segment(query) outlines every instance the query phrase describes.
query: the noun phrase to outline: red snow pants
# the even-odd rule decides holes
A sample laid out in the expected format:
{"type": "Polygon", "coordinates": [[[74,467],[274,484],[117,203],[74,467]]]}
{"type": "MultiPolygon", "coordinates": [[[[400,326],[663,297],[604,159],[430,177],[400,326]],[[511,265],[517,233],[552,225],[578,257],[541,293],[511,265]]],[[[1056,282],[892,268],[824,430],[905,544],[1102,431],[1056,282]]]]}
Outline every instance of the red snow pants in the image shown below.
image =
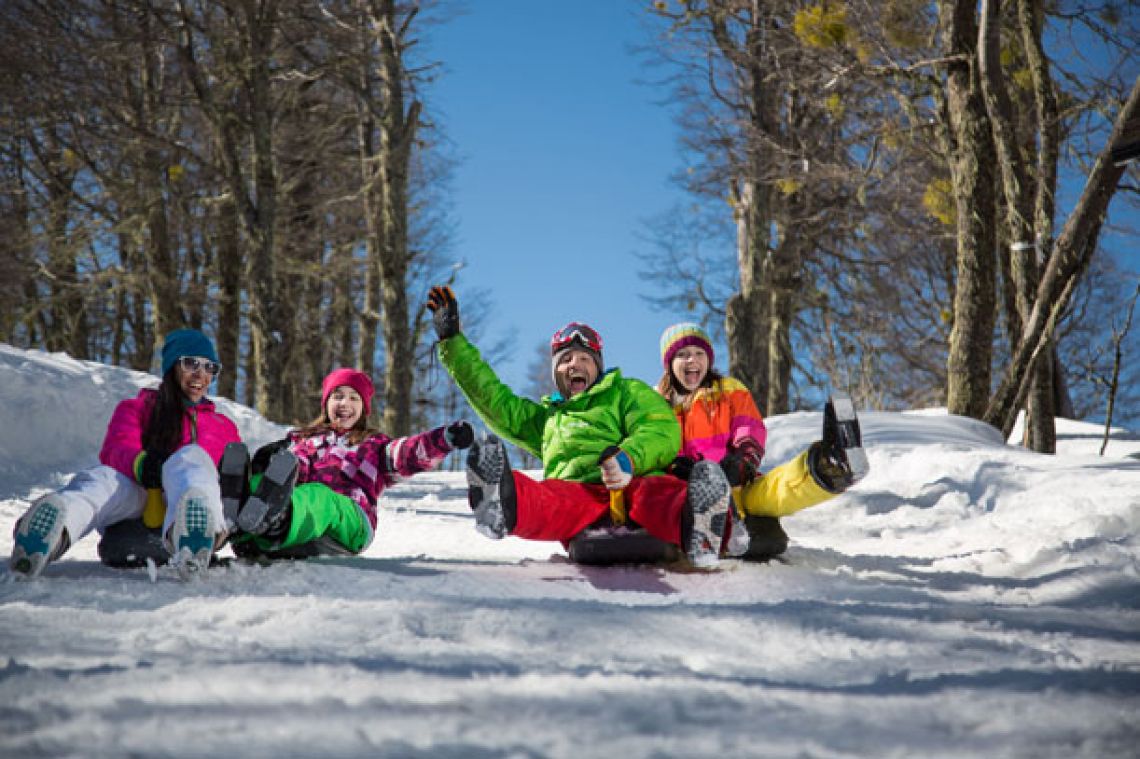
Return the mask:
{"type": "MultiPolygon", "coordinates": [[[[609,492],[604,485],[553,479],[537,481],[519,472],[513,471],[517,504],[516,526],[511,534],[518,537],[536,540],[567,541],[608,513],[610,500],[609,492]]],[[[634,477],[624,491],[624,500],[629,518],[655,537],[680,546],[688,483],[670,475],[634,477]]]]}

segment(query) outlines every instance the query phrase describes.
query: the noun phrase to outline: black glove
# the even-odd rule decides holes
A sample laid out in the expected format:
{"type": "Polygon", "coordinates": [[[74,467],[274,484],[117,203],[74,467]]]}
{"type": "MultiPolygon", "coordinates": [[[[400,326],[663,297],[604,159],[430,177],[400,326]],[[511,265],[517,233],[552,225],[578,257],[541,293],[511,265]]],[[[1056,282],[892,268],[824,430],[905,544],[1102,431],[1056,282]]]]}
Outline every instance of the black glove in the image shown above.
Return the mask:
{"type": "Polygon", "coordinates": [[[146,449],[138,470],[138,483],[147,489],[162,489],[162,466],[170,455],[154,449],[146,449]]]}
{"type": "Polygon", "coordinates": [[[257,450],[252,459],[251,466],[251,472],[255,474],[264,472],[268,466],[270,460],[273,454],[288,447],[290,442],[287,437],[264,445],[257,450]]]}
{"type": "Polygon", "coordinates": [[[470,447],[474,440],[474,431],[472,425],[465,421],[460,420],[450,425],[445,430],[445,438],[448,444],[454,449],[465,449],[470,447]]]}
{"type": "Polygon", "coordinates": [[[445,340],[459,333],[460,329],[457,300],[451,288],[445,285],[441,286],[437,285],[431,288],[428,295],[427,307],[432,313],[433,326],[439,339],[445,340]]]}
{"type": "Polygon", "coordinates": [[[731,487],[743,486],[755,479],[757,472],[753,458],[738,452],[730,452],[721,460],[720,465],[731,487]]]}
{"type": "Polygon", "coordinates": [[[668,473],[683,480],[688,481],[690,477],[692,469],[695,463],[694,459],[682,455],[676,457],[672,463],[667,468],[668,473]]]}

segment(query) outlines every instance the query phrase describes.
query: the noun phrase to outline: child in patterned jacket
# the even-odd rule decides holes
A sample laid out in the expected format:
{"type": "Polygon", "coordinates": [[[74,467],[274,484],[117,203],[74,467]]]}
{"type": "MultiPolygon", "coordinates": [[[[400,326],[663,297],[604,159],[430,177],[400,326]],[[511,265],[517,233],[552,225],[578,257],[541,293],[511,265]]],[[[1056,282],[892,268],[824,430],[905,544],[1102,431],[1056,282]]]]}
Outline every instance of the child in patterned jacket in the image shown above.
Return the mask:
{"type": "Polygon", "coordinates": [[[453,450],[468,448],[474,439],[472,426],[464,420],[414,435],[394,438],[367,426],[375,387],[367,374],[343,367],[330,373],[322,383],[321,412],[312,423],[259,450],[251,463],[244,445],[229,445],[220,466],[222,493],[229,512],[236,513],[236,532],[232,538],[233,550],[240,558],[302,558],[319,555],[360,554],[372,541],[377,525],[377,501],[382,491],[402,478],[432,469],[453,450]]]}

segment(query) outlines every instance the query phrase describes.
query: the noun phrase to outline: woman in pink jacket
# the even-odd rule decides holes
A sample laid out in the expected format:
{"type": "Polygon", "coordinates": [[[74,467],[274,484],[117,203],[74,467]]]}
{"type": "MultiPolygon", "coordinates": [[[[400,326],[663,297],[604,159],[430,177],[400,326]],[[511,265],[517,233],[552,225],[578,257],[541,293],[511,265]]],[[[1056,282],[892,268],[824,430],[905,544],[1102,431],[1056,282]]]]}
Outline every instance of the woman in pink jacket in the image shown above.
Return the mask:
{"type": "Polygon", "coordinates": [[[199,330],[181,329],[166,335],[162,351],[162,382],[157,389],[142,389],[137,397],[121,401],[114,410],[99,457],[102,465],[78,473],[65,488],[38,499],[16,523],[10,566],[13,572],[33,578],[93,529],[102,532],[112,526],[142,517],[152,527],[162,526],[161,535],[172,561],[184,578],[207,569],[214,550],[224,540],[225,526],[217,468],[227,444],[241,440],[235,423],[218,412],[205,393],[221,369],[213,343],[199,330]],[[147,509],[148,490],[155,494],[151,501],[158,509],[147,509]]]}
{"type": "Polygon", "coordinates": [[[231,544],[236,555],[252,559],[303,558],[319,555],[361,553],[371,543],[377,527],[379,494],[403,478],[432,469],[454,449],[470,447],[475,435],[469,423],[462,421],[409,436],[395,438],[368,426],[374,387],[368,375],[355,369],[337,368],[322,383],[320,413],[309,425],[289,433],[287,438],[259,450],[251,465],[244,445],[229,445],[221,466],[224,499],[231,510],[239,509],[231,544]],[[248,467],[254,472],[251,479],[245,474],[248,467]]]}

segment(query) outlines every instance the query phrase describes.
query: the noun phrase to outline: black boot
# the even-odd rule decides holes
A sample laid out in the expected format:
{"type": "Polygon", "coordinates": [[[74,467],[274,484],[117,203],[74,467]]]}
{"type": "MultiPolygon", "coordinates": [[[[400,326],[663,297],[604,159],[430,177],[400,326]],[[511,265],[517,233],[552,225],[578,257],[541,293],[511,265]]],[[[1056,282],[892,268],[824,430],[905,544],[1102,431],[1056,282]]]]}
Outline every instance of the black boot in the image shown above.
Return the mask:
{"type": "Polygon", "coordinates": [[[843,492],[866,475],[869,469],[869,464],[862,445],[860,425],[852,402],[847,396],[835,395],[825,403],[822,440],[812,445],[808,455],[808,467],[815,481],[827,491],[838,494],[843,492]]]}
{"type": "Polygon", "coordinates": [[[218,468],[223,507],[227,531],[231,532],[235,529],[239,512],[249,496],[250,458],[248,450],[244,443],[239,442],[227,444],[218,468]]]}
{"type": "Polygon", "coordinates": [[[787,548],[789,539],[778,518],[765,516],[747,516],[744,521],[749,535],[749,546],[743,557],[745,560],[765,562],[776,556],[783,554],[787,548]]]}
{"type": "Polygon", "coordinates": [[[280,533],[281,538],[287,532],[291,509],[291,494],[296,481],[298,462],[296,457],[290,450],[281,450],[273,454],[258,486],[243,506],[237,518],[238,527],[246,533],[270,537],[270,533],[280,533]]]}
{"type": "Polygon", "coordinates": [[[484,440],[473,444],[467,457],[466,474],[469,487],[468,494],[469,505],[475,513],[477,531],[493,539],[501,539],[512,532],[517,523],[517,505],[515,487],[508,456],[503,442],[494,436],[487,436],[484,440]]]}

